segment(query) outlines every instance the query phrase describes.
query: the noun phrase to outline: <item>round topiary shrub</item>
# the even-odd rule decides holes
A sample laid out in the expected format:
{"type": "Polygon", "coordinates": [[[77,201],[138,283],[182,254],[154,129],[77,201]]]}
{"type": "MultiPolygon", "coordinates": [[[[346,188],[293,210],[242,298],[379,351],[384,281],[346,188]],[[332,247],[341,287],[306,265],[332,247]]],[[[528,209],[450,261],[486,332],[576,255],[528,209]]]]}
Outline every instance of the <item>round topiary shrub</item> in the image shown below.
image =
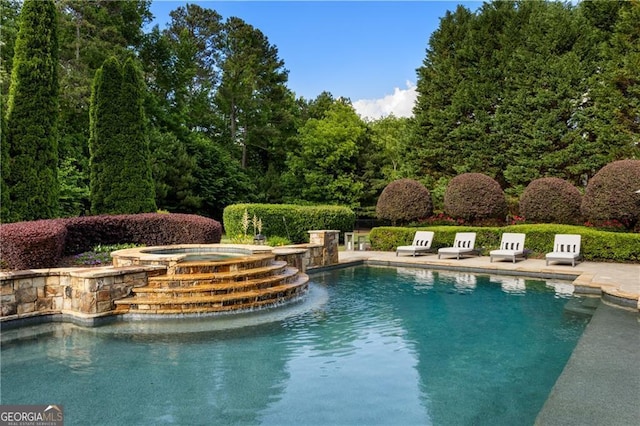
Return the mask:
{"type": "Polygon", "coordinates": [[[523,192],[520,199],[520,213],[528,222],[543,223],[576,224],[581,223],[581,215],[580,208],[582,200],[582,196],[577,188],[567,181],[559,178],[551,177],[537,179],[531,182],[523,192]]]}
{"type": "Polygon", "coordinates": [[[496,219],[500,221],[504,221],[507,213],[507,204],[505,195],[501,187],[495,180],[488,176],[480,173],[465,173],[454,178],[450,181],[445,192],[444,201],[444,212],[453,218],[460,219],[470,222],[480,222],[490,219],[496,219]]]}
{"type": "Polygon", "coordinates": [[[428,217],[432,215],[433,211],[433,207],[432,198],[429,190],[418,181],[411,179],[400,179],[390,183],[385,187],[377,201],[376,210],[376,214],[379,219],[386,219],[391,221],[394,225],[398,222],[405,223],[410,221],[428,217]]]}
{"type": "Polygon", "coordinates": [[[618,221],[628,229],[633,229],[640,218],[640,194],[636,193],[640,188],[640,160],[621,160],[607,164],[589,180],[582,202],[581,210],[586,220],[599,224],[612,221],[618,221]]]}

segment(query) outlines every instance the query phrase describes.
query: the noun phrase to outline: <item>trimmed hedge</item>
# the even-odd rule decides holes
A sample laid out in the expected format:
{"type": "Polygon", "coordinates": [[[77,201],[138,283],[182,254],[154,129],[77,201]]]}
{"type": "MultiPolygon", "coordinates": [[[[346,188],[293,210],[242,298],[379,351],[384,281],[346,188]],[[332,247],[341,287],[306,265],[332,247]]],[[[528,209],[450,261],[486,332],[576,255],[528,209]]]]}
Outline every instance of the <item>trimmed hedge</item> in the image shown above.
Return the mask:
{"type": "Polygon", "coordinates": [[[0,226],[0,238],[2,242],[2,250],[0,255],[5,266],[11,269],[22,269],[56,267],[63,256],[85,252],[100,244],[134,243],[148,245],[193,244],[220,243],[223,226],[217,221],[200,216],[184,214],[164,214],[148,213],[133,215],[105,215],[46,220],[31,222],[22,222],[0,226]]]}
{"type": "Polygon", "coordinates": [[[640,219],[640,194],[634,192],[640,189],[640,160],[627,159],[612,162],[604,166],[589,180],[581,206],[582,212],[586,219],[597,224],[601,224],[608,221],[617,221],[624,225],[629,230],[633,229],[640,219]]]}
{"type": "Polygon", "coordinates": [[[394,225],[398,222],[403,223],[429,217],[433,214],[433,206],[431,194],[427,188],[421,183],[415,180],[406,178],[393,181],[385,187],[378,199],[376,207],[376,213],[378,218],[391,220],[394,225]]]}
{"type": "Polygon", "coordinates": [[[35,269],[52,267],[58,264],[64,254],[64,244],[67,234],[67,230],[63,220],[58,219],[2,224],[0,228],[0,239],[2,243],[0,252],[1,266],[13,269],[35,269]]]}
{"type": "Polygon", "coordinates": [[[575,224],[581,223],[581,213],[580,208],[582,200],[582,196],[577,188],[569,182],[559,178],[549,177],[547,178],[540,178],[533,181],[528,185],[522,194],[520,200],[520,215],[524,217],[526,221],[536,223],[575,224]]]}
{"type": "Polygon", "coordinates": [[[472,223],[489,219],[496,219],[503,223],[506,217],[507,211],[507,204],[505,194],[497,181],[486,175],[479,173],[464,173],[453,178],[447,186],[444,198],[444,209],[445,213],[456,219],[460,218],[472,223]]]}
{"type": "MultiPolygon", "coordinates": [[[[286,238],[293,243],[309,242],[309,230],[338,230],[342,232],[348,232],[353,230],[355,222],[355,213],[348,207],[330,205],[320,206],[305,206],[285,204],[237,204],[227,206],[223,213],[223,221],[225,232],[229,237],[244,235],[244,231],[242,227],[242,218],[246,209],[250,220],[255,216],[263,222],[262,234],[268,238],[274,236],[286,238]]],[[[253,235],[254,231],[253,225],[250,225],[246,235],[253,235]]]]}
{"type": "Polygon", "coordinates": [[[586,227],[567,225],[527,224],[498,227],[442,226],[416,228],[382,227],[372,229],[369,238],[373,250],[384,251],[394,251],[398,245],[410,245],[416,230],[425,230],[434,231],[434,240],[431,246],[436,249],[442,247],[450,246],[453,242],[457,232],[477,232],[476,248],[481,250],[483,255],[488,255],[489,251],[498,248],[502,233],[507,232],[526,233],[525,248],[531,252],[530,257],[543,257],[545,253],[552,251],[555,234],[578,234],[582,235],[581,250],[585,260],[627,262],[640,262],[640,233],[623,233],[602,231],[586,227]]]}

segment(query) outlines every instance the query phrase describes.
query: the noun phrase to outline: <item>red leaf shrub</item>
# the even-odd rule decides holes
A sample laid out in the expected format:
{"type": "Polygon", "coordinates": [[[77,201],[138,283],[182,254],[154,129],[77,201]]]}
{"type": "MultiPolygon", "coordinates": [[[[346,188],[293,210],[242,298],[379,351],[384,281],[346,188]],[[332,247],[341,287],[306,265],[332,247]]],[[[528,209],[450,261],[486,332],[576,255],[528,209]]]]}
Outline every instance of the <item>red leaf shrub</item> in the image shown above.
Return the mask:
{"type": "Polygon", "coordinates": [[[222,227],[220,223],[212,219],[196,215],[182,214],[167,214],[145,213],[146,214],[88,216],[68,219],[67,229],[68,233],[65,249],[65,254],[75,254],[89,250],[97,244],[137,243],[147,245],[196,244],[219,243],[222,233],[222,227]]]}
{"type": "Polygon", "coordinates": [[[43,268],[57,266],[63,254],[68,255],[88,251],[98,244],[134,243],[147,245],[196,244],[219,243],[222,235],[222,226],[218,221],[200,216],[184,214],[149,214],[91,216],[0,225],[0,236],[2,240],[2,250],[0,255],[8,267],[12,269],[43,268]]]}
{"type": "Polygon", "coordinates": [[[581,210],[586,220],[598,224],[615,220],[621,223],[628,229],[633,229],[640,219],[640,195],[634,191],[640,190],[640,160],[629,160],[616,161],[608,164],[598,171],[589,181],[582,201],[581,210]]]}
{"type": "Polygon", "coordinates": [[[580,207],[582,200],[582,196],[577,188],[567,181],[559,178],[551,177],[537,179],[531,182],[523,192],[520,199],[520,212],[528,222],[541,223],[576,224],[581,223],[581,216],[580,207]]]}
{"type": "Polygon", "coordinates": [[[382,192],[377,202],[376,209],[377,218],[391,220],[394,224],[397,222],[407,222],[424,218],[431,216],[433,212],[433,206],[431,194],[427,188],[419,182],[411,179],[399,179],[388,184],[382,192]]]}
{"type": "Polygon", "coordinates": [[[488,176],[480,173],[466,173],[455,177],[450,181],[445,192],[444,201],[444,209],[445,213],[456,219],[463,219],[468,222],[477,223],[483,223],[490,219],[495,219],[499,221],[504,221],[507,213],[507,204],[505,195],[501,187],[495,180],[488,176]]]}
{"type": "Polygon", "coordinates": [[[0,239],[1,243],[0,256],[3,264],[12,269],[36,269],[56,266],[63,256],[64,243],[67,231],[63,220],[44,220],[4,224],[0,226],[0,239]]]}

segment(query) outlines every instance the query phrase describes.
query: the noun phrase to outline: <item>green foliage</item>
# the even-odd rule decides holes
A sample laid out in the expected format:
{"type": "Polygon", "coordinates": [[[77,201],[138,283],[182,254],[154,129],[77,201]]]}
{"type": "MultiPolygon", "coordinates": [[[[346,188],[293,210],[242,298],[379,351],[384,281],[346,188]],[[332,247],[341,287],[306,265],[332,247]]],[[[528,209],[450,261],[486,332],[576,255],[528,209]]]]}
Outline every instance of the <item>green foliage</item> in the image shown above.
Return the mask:
{"type": "Polygon", "coordinates": [[[90,210],[90,189],[88,184],[77,163],[73,158],[68,157],[61,159],[58,174],[60,185],[59,204],[60,202],[60,217],[70,217],[88,214],[90,210]]]}
{"type": "Polygon", "coordinates": [[[115,56],[122,62],[131,55],[131,51],[138,48],[143,38],[143,26],[150,21],[149,0],[108,1],[104,0],[85,1],[69,0],[56,0],[59,16],[60,61],[59,74],[60,87],[65,89],[60,91],[60,112],[58,126],[60,135],[59,146],[60,165],[74,164],[73,178],[65,183],[62,179],[66,177],[61,175],[61,215],[66,216],[73,214],[74,209],[69,209],[69,193],[82,193],[90,180],[89,157],[89,148],[87,142],[90,137],[89,126],[89,112],[92,83],[96,72],[108,57],[115,56]],[[79,184],[78,188],[71,187],[75,181],[79,184]]]}
{"type": "Polygon", "coordinates": [[[201,201],[198,211],[204,215],[218,218],[222,216],[224,206],[250,200],[254,187],[238,161],[232,157],[226,149],[202,135],[196,135],[192,147],[196,161],[196,169],[193,174],[196,180],[195,194],[201,201]]]}
{"type": "Polygon", "coordinates": [[[364,185],[357,177],[356,163],[363,140],[366,136],[366,127],[350,105],[337,101],[326,112],[323,119],[309,119],[299,131],[299,149],[290,153],[287,159],[288,171],[284,177],[290,199],[319,203],[333,203],[357,207],[362,196],[364,185]]]}
{"type": "Polygon", "coordinates": [[[117,58],[113,57],[106,61],[96,74],[92,93],[90,117],[91,187],[91,212],[108,214],[152,212],[156,210],[154,185],[151,168],[149,144],[143,107],[143,83],[141,74],[131,59],[127,60],[122,68],[117,58]]]}
{"type": "Polygon", "coordinates": [[[8,219],[17,221],[56,217],[59,211],[58,198],[59,185],[57,176],[58,156],[57,124],[59,99],[58,68],[58,18],[54,1],[27,0],[23,3],[20,19],[20,25],[15,44],[11,76],[11,83],[7,105],[6,131],[3,135],[3,144],[8,144],[8,159],[7,174],[3,174],[8,191],[8,219]]]}
{"type": "Polygon", "coordinates": [[[228,133],[227,145],[241,147],[240,162],[243,168],[252,166],[261,172],[265,172],[270,164],[275,164],[280,171],[284,165],[283,159],[286,154],[286,141],[289,136],[294,134],[290,109],[293,105],[293,98],[286,84],[289,75],[284,66],[284,61],[279,58],[277,48],[269,43],[268,39],[262,32],[236,17],[231,17],[225,23],[221,34],[220,51],[222,58],[221,71],[221,82],[216,95],[216,103],[227,120],[228,133]]]}
{"type": "Polygon", "coordinates": [[[495,180],[488,176],[480,173],[465,173],[454,178],[450,181],[445,192],[444,203],[445,213],[455,218],[461,218],[468,222],[481,221],[487,219],[493,219],[504,220],[507,212],[506,198],[500,186],[495,180]]]}
{"type": "Polygon", "coordinates": [[[282,204],[278,205],[272,204],[236,204],[225,207],[223,215],[223,223],[226,234],[233,238],[244,235],[242,219],[246,211],[249,218],[257,217],[262,220],[263,228],[262,233],[267,237],[267,241],[274,236],[285,238],[294,243],[301,243],[309,240],[308,231],[325,229],[338,230],[342,232],[352,231],[355,221],[355,214],[350,208],[339,206],[306,206],[282,204]]]}
{"type": "Polygon", "coordinates": [[[528,222],[547,223],[576,224],[581,222],[580,206],[582,201],[582,196],[576,187],[567,181],[559,178],[541,178],[533,181],[529,184],[523,193],[520,200],[520,213],[528,222]]]}
{"type": "Polygon", "coordinates": [[[149,137],[150,141],[151,163],[153,178],[155,185],[156,203],[159,208],[174,212],[185,212],[196,211],[202,204],[201,198],[196,195],[195,190],[197,183],[195,176],[197,165],[196,158],[189,154],[185,145],[174,133],[162,132],[157,129],[152,128],[149,137]]]}
{"type": "Polygon", "coordinates": [[[591,178],[586,189],[581,208],[586,219],[596,223],[607,221],[616,220],[623,224],[628,229],[633,229],[640,219],[640,195],[634,191],[640,190],[640,160],[620,160],[606,165],[591,178]]]}
{"type": "Polygon", "coordinates": [[[112,265],[111,252],[119,250],[137,247],[141,247],[145,246],[133,243],[123,243],[121,244],[102,245],[100,244],[96,245],[92,250],[78,254],[73,257],[72,262],[74,265],[91,266],[103,266],[112,265]]]}
{"type": "Polygon", "coordinates": [[[378,156],[379,168],[379,172],[384,180],[384,182],[389,182],[403,178],[411,175],[410,164],[406,160],[406,154],[409,150],[411,146],[413,138],[412,127],[412,119],[408,118],[400,118],[390,115],[368,123],[371,130],[371,138],[374,149],[370,150],[378,156]]]}
{"type": "Polygon", "coordinates": [[[9,86],[13,60],[15,43],[19,29],[19,22],[21,1],[13,0],[0,0],[0,47],[0,105],[6,105],[6,96],[9,91],[9,86]]]}
{"type": "Polygon", "coordinates": [[[431,182],[469,172],[481,172],[494,178],[512,195],[519,195],[525,186],[537,178],[555,176],[577,185],[612,160],[640,157],[637,135],[640,130],[637,118],[640,110],[640,31],[637,24],[640,12],[637,2],[581,2],[577,7],[565,2],[518,2],[496,1],[484,3],[475,14],[462,6],[446,15],[430,39],[426,57],[418,71],[418,96],[415,109],[415,135],[411,152],[404,157],[412,164],[416,174],[432,188],[431,182]]]}
{"type": "MultiPolygon", "coordinates": [[[[8,185],[5,178],[9,173],[9,145],[6,143],[0,142],[0,223],[4,223],[8,221],[9,217],[9,202],[10,202],[8,189],[8,185]]],[[[0,103],[0,141],[3,141],[6,136],[6,128],[4,110],[4,103],[0,103]]]]}
{"type": "Polygon", "coordinates": [[[395,251],[398,245],[410,245],[416,230],[428,230],[434,232],[434,240],[431,247],[437,248],[450,246],[453,242],[457,232],[477,232],[476,246],[486,256],[490,250],[499,248],[502,232],[526,233],[525,248],[530,252],[529,257],[543,257],[545,253],[552,252],[555,234],[577,234],[582,235],[581,250],[585,260],[600,261],[633,262],[640,262],[640,253],[637,249],[640,245],[640,233],[628,233],[608,232],[580,226],[540,224],[528,224],[499,227],[482,227],[448,226],[412,228],[382,227],[372,229],[369,235],[373,250],[384,251],[395,251]]]}
{"type": "Polygon", "coordinates": [[[286,238],[279,236],[272,236],[266,241],[269,246],[276,247],[284,246],[292,244],[291,243],[291,241],[287,238],[286,238]]]}
{"type": "Polygon", "coordinates": [[[433,208],[430,191],[425,187],[421,183],[411,179],[399,179],[388,184],[382,192],[378,200],[376,208],[376,213],[378,218],[391,220],[394,225],[397,222],[405,223],[414,220],[425,218],[431,216],[433,212],[433,208]]]}

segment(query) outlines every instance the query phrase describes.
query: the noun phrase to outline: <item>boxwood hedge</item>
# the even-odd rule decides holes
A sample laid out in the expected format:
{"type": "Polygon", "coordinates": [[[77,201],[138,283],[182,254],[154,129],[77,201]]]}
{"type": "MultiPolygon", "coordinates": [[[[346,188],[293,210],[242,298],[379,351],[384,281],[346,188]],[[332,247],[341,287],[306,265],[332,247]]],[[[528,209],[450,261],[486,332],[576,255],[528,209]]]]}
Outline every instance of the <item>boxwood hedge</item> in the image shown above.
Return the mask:
{"type": "MultiPolygon", "coordinates": [[[[286,238],[293,243],[300,243],[309,241],[309,230],[338,230],[342,232],[352,231],[355,223],[355,213],[348,207],[330,205],[318,206],[305,206],[285,204],[236,204],[227,206],[223,213],[223,223],[226,235],[231,238],[245,234],[242,224],[242,218],[246,209],[250,220],[255,216],[262,221],[262,234],[268,238],[274,236],[286,238]]],[[[246,235],[254,235],[254,229],[251,224],[246,235]]]]}
{"type": "Polygon", "coordinates": [[[386,251],[394,251],[398,245],[410,245],[417,229],[434,231],[433,248],[450,246],[453,242],[456,232],[477,232],[476,248],[481,249],[482,254],[487,255],[490,250],[498,249],[502,232],[526,233],[525,249],[530,251],[530,257],[543,257],[545,253],[552,251],[555,234],[578,234],[582,235],[581,250],[585,260],[627,262],[640,262],[640,234],[603,231],[587,227],[567,225],[539,224],[528,224],[499,227],[441,226],[416,228],[382,227],[372,229],[369,237],[373,250],[386,251]]]}

